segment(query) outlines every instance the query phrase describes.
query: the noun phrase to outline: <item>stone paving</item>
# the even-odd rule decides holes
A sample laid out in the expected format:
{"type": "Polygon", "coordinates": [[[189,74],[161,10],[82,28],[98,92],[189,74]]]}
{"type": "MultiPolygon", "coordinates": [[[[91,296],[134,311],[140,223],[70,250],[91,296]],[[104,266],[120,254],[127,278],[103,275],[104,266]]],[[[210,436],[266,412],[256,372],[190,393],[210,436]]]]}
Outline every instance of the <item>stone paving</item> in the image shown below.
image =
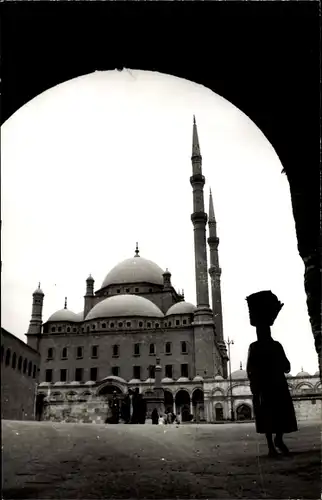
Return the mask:
{"type": "Polygon", "coordinates": [[[285,440],[292,452],[289,457],[268,458],[264,437],[256,434],[253,423],[216,425],[200,425],[194,424],[177,426],[76,424],[67,423],[2,421],[3,481],[2,499],[75,499],[140,498],[163,499],[170,498],[228,498],[321,499],[321,457],[320,426],[318,422],[300,424],[300,432],[286,436],[285,440]]]}

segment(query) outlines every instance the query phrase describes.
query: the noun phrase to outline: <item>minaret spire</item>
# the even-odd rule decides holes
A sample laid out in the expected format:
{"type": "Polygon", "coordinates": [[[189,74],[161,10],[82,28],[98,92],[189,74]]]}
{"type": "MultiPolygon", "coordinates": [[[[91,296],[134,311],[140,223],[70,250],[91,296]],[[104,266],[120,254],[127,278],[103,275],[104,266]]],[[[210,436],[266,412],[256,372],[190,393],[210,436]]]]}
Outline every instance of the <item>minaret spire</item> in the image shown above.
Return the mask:
{"type": "Polygon", "coordinates": [[[136,242],[135,256],[133,257],[139,257],[139,253],[138,242],[136,242]]]}
{"type": "Polygon", "coordinates": [[[64,309],[67,309],[67,297],[65,297],[64,309]]]}
{"type": "Polygon", "coordinates": [[[206,315],[212,314],[209,308],[209,298],[207,264],[206,231],[207,215],[204,209],[204,190],[205,179],[202,173],[202,160],[200,148],[196,120],[194,115],[193,120],[192,155],[192,177],[189,179],[193,189],[193,212],[191,218],[194,228],[195,265],[196,285],[197,310],[206,312],[206,315]]]}
{"type": "Polygon", "coordinates": [[[39,342],[42,329],[42,314],[43,306],[44,294],[40,287],[40,282],[37,289],[36,289],[33,294],[32,313],[27,335],[27,340],[28,338],[27,344],[34,349],[38,350],[39,346],[39,342]]]}
{"type": "Polygon", "coordinates": [[[209,236],[208,241],[210,253],[210,264],[209,273],[211,281],[212,308],[215,326],[216,338],[222,359],[223,374],[224,378],[227,378],[227,361],[228,361],[226,345],[224,341],[223,328],[223,318],[221,292],[221,269],[219,265],[219,255],[218,251],[219,239],[217,236],[217,226],[215,216],[214,206],[212,193],[210,188],[209,199],[209,219],[208,223],[209,229],[209,236]]]}

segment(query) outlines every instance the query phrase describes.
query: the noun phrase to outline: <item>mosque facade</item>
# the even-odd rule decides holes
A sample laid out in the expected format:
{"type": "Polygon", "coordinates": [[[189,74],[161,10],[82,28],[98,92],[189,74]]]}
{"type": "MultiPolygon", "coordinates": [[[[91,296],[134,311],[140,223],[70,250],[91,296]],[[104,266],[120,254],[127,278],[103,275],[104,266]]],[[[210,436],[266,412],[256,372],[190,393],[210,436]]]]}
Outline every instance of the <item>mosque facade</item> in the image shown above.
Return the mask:
{"type": "Polygon", "coordinates": [[[190,179],[193,195],[193,211],[191,218],[194,233],[196,305],[186,302],[183,295],[172,287],[170,271],[162,269],[155,263],[141,256],[137,245],[134,257],[119,263],[108,273],[100,287],[95,290],[93,276],[87,277],[83,311],[77,314],[67,309],[67,299],[63,309],[54,313],[43,323],[42,316],[44,294],[39,286],[33,295],[32,315],[27,335],[29,346],[40,353],[39,396],[65,402],[54,406],[57,419],[62,419],[66,408],[70,415],[79,405],[83,413],[92,410],[103,417],[109,395],[115,391],[122,397],[130,387],[138,387],[148,398],[153,396],[156,386],[160,386],[164,391],[166,407],[171,404],[165,387],[175,386],[174,404],[178,413],[185,410],[186,414],[198,414],[198,418],[205,419],[203,383],[219,374],[226,380],[228,358],[223,333],[221,294],[221,270],[219,266],[217,229],[212,196],[210,191],[209,214],[205,213],[204,198],[205,179],[202,173],[202,159],[196,122],[194,118],[192,145],[192,175],[190,179]],[[210,308],[208,275],[210,279],[212,307],[210,308]],[[207,261],[207,243],[209,247],[210,266],[207,261]]]}

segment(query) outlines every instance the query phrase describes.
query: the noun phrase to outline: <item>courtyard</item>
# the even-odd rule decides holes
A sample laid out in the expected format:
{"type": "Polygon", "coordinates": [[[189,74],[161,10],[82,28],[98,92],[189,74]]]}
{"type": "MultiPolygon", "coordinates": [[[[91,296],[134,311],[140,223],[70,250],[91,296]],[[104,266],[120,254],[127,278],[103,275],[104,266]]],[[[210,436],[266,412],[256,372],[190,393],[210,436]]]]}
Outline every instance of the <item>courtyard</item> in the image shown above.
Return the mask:
{"type": "Polygon", "coordinates": [[[176,426],[128,425],[76,424],[24,421],[3,421],[2,426],[3,478],[2,499],[60,499],[143,498],[159,499],[168,498],[276,498],[316,499],[321,497],[321,443],[319,422],[299,423],[299,432],[286,436],[285,441],[292,452],[289,457],[280,456],[274,459],[267,457],[265,438],[256,434],[253,423],[230,423],[219,425],[203,424],[191,424],[176,426]]]}

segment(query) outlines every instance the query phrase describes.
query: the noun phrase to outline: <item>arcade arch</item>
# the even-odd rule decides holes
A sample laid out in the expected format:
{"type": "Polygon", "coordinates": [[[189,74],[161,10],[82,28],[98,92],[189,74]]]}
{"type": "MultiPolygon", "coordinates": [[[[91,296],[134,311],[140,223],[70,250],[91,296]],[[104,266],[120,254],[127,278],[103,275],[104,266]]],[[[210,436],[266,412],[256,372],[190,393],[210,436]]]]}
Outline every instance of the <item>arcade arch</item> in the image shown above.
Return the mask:
{"type": "Polygon", "coordinates": [[[237,421],[251,420],[252,418],[252,411],[250,406],[244,403],[243,403],[236,407],[236,417],[237,421]]]}
{"type": "Polygon", "coordinates": [[[190,405],[190,396],[187,390],[183,389],[181,389],[175,394],[175,399],[176,413],[181,415],[182,422],[183,421],[187,421],[191,420],[190,405]]]}

